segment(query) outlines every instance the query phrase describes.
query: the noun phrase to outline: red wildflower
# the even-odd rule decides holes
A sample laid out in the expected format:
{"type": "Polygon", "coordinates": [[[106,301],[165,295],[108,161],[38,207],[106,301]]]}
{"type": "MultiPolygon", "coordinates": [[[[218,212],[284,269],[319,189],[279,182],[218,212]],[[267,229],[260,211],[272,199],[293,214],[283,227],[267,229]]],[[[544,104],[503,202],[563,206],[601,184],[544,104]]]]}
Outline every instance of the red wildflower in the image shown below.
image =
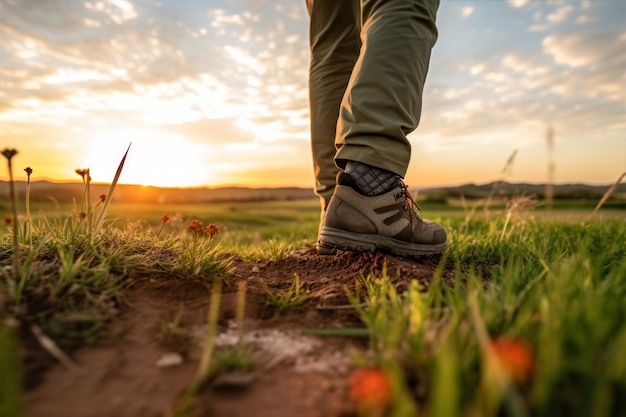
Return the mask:
{"type": "Polygon", "coordinates": [[[531,350],[523,341],[501,338],[491,342],[491,350],[495,358],[508,373],[514,382],[522,383],[528,380],[532,375],[534,368],[534,358],[531,350]]]}
{"type": "Polygon", "coordinates": [[[374,414],[375,410],[381,412],[389,405],[391,394],[391,383],[387,374],[382,370],[375,368],[360,368],[355,370],[350,374],[349,381],[349,398],[356,403],[358,409],[368,413],[374,414]]]}
{"type": "Polygon", "coordinates": [[[169,214],[164,213],[160,218],[163,223],[163,224],[167,224],[171,222],[172,221],[171,216],[167,215],[169,214]]]}
{"type": "Polygon", "coordinates": [[[5,225],[10,225],[12,222],[12,218],[10,217],[5,217],[4,220],[3,219],[5,225]]]}
{"type": "Polygon", "coordinates": [[[191,221],[187,227],[190,231],[197,235],[201,234],[205,231],[204,230],[203,222],[197,219],[195,219],[191,221]]]}
{"type": "Polygon", "coordinates": [[[106,199],[106,194],[102,193],[104,194],[100,194],[99,197],[101,202],[104,203],[106,199]]]}
{"type": "Polygon", "coordinates": [[[206,234],[210,236],[211,237],[218,235],[220,232],[219,226],[214,223],[209,223],[211,224],[207,225],[206,230],[205,229],[206,234]]]}

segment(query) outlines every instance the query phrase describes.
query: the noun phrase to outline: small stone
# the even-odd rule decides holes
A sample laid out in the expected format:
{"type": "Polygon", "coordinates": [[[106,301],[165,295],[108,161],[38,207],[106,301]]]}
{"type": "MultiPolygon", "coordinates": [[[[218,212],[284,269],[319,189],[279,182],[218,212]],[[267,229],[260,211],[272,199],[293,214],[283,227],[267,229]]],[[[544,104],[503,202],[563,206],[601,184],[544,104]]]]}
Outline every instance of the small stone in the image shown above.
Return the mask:
{"type": "Polygon", "coordinates": [[[20,323],[16,318],[12,317],[8,317],[4,319],[4,322],[3,322],[6,328],[15,329],[16,329],[19,327],[20,323]]]}
{"type": "Polygon", "coordinates": [[[254,374],[250,372],[238,371],[233,371],[227,373],[221,374],[216,377],[213,382],[213,387],[218,388],[243,388],[249,386],[253,382],[255,378],[254,374]]]}
{"type": "Polygon", "coordinates": [[[156,364],[157,367],[171,367],[181,365],[183,362],[183,357],[179,353],[173,352],[163,354],[157,361],[156,364]]]}
{"type": "Polygon", "coordinates": [[[252,269],[252,272],[255,273],[256,273],[260,272],[260,268],[258,266],[254,266],[252,269]]]}

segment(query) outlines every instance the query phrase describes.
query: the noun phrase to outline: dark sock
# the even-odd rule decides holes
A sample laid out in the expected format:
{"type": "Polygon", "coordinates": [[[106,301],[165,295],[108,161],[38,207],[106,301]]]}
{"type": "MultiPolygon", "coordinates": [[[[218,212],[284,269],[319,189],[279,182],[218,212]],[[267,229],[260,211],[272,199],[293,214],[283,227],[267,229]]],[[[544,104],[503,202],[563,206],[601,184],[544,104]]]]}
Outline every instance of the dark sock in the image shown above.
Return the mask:
{"type": "Polygon", "coordinates": [[[380,195],[385,193],[392,189],[401,185],[402,178],[396,174],[389,171],[356,161],[348,161],[345,168],[344,172],[350,175],[355,182],[364,194],[371,196],[380,195]]]}

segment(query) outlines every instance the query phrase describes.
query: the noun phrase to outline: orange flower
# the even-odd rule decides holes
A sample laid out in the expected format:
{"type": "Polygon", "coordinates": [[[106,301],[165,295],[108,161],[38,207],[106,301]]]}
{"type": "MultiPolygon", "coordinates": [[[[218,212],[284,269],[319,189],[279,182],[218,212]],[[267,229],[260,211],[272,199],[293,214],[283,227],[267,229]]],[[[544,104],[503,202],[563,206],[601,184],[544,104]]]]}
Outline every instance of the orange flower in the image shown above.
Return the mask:
{"type": "Polygon", "coordinates": [[[209,223],[211,224],[207,225],[206,230],[205,229],[206,234],[210,236],[211,237],[218,235],[220,232],[219,226],[214,223],[209,223]]]}
{"type": "Polygon", "coordinates": [[[372,413],[376,410],[382,411],[389,405],[391,394],[391,383],[387,374],[382,370],[375,368],[362,368],[353,370],[349,378],[349,398],[356,403],[358,409],[372,413]]]}
{"type": "Polygon", "coordinates": [[[160,218],[163,223],[163,224],[167,224],[171,222],[171,216],[167,215],[169,214],[164,213],[160,218]]]}
{"type": "Polygon", "coordinates": [[[10,217],[5,217],[4,220],[3,219],[5,225],[10,225],[12,222],[12,218],[10,217]]]}
{"type": "Polygon", "coordinates": [[[204,230],[203,222],[197,219],[195,219],[191,221],[187,227],[190,231],[197,235],[201,234],[205,231],[204,230]]]}
{"type": "Polygon", "coordinates": [[[522,341],[503,338],[499,338],[491,343],[491,350],[495,358],[508,373],[515,382],[522,383],[528,380],[532,375],[534,368],[534,359],[531,349],[522,341]]]}
{"type": "Polygon", "coordinates": [[[101,202],[104,203],[106,199],[106,194],[102,193],[104,194],[100,194],[99,197],[101,202]]]}

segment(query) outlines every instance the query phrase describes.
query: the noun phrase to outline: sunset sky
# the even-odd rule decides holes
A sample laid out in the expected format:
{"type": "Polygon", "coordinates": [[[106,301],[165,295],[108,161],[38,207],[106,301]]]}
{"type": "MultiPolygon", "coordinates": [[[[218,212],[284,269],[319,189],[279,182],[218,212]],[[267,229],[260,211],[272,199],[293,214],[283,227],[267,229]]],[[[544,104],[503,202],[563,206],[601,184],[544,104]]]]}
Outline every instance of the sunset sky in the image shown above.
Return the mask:
{"type": "MultiPolygon", "coordinates": [[[[38,1],[0,0],[0,148],[17,148],[20,153],[14,158],[17,178],[25,180],[24,167],[33,167],[33,179],[80,180],[73,169],[89,167],[94,181],[109,182],[129,142],[133,144],[120,182],[162,186],[313,186],[309,141],[308,82],[308,17],[304,0],[56,0],[38,1]]],[[[443,0],[438,14],[439,40],[434,49],[425,91],[421,126],[410,137],[414,152],[406,181],[412,188],[496,180],[511,153],[518,150],[507,181],[544,183],[548,178],[547,126],[554,127],[555,182],[612,183],[626,168],[626,1],[443,0]]],[[[0,179],[8,178],[6,168],[1,168],[0,179]]]]}

